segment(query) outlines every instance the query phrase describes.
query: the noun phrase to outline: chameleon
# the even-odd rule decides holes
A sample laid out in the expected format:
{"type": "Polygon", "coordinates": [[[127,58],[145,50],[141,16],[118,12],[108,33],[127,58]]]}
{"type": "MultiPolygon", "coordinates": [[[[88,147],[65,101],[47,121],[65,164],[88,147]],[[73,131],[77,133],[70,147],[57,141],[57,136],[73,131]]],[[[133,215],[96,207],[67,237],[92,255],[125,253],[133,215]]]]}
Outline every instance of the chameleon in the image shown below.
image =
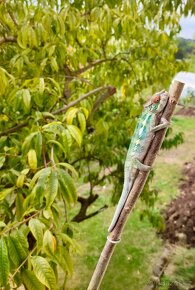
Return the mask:
{"type": "Polygon", "coordinates": [[[157,119],[165,107],[169,98],[169,94],[164,90],[162,90],[151,97],[151,99],[144,105],[144,109],[139,118],[133,135],[130,143],[125,162],[124,169],[124,181],[122,193],[115,211],[113,218],[107,232],[112,232],[115,226],[123,208],[128,197],[130,191],[133,185],[136,175],[137,170],[144,171],[150,171],[151,167],[142,163],[146,154],[155,135],[156,131],[169,127],[169,122],[164,118],[162,116],[158,125],[156,125],[157,119]]]}

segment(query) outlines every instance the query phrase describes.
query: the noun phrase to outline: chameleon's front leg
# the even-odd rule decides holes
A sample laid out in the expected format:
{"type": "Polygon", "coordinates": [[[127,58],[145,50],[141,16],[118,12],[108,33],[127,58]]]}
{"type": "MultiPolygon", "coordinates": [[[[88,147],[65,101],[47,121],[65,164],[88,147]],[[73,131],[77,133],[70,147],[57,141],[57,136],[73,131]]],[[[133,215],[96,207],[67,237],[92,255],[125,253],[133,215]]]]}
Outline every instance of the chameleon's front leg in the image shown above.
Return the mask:
{"type": "Polygon", "coordinates": [[[153,129],[152,127],[150,131],[153,132],[155,132],[162,129],[166,128],[170,125],[170,121],[169,123],[165,118],[161,118],[161,121],[159,125],[153,127],[153,129]]]}

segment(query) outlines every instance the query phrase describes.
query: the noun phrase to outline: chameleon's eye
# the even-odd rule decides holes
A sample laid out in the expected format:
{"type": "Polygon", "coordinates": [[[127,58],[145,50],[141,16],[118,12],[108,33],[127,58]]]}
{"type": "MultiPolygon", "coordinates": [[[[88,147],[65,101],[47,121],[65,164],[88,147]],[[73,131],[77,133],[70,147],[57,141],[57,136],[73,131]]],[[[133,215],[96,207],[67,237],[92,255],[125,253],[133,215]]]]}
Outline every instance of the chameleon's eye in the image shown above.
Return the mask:
{"type": "Polygon", "coordinates": [[[152,103],[158,103],[160,100],[160,95],[155,95],[152,100],[152,103]]]}

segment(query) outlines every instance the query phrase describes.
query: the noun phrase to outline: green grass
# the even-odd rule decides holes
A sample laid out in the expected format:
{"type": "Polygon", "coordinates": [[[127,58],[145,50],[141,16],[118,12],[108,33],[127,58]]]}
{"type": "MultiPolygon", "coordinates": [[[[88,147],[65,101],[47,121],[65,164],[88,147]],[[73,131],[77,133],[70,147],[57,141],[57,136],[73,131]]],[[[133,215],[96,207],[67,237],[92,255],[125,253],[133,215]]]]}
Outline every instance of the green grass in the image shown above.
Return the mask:
{"type": "MultiPolygon", "coordinates": [[[[152,268],[157,257],[159,257],[163,249],[163,243],[160,238],[156,236],[155,230],[151,225],[146,218],[140,222],[139,213],[143,205],[140,200],[127,223],[123,234],[121,242],[116,248],[101,286],[100,290],[141,290],[147,283],[151,275],[152,268]]],[[[156,207],[161,209],[174,197],[179,194],[178,183],[181,176],[181,169],[184,163],[192,160],[194,156],[195,136],[195,127],[193,118],[186,118],[175,116],[172,124],[175,132],[184,131],[185,142],[177,148],[166,151],[161,151],[154,165],[155,175],[152,185],[158,189],[159,195],[159,199],[156,207]]],[[[81,256],[75,255],[74,260],[75,271],[73,277],[68,280],[67,290],[86,290],[98,259],[106,240],[108,226],[114,212],[114,207],[111,207],[95,217],[81,223],[77,226],[78,230],[76,237],[84,251],[81,256]]],[[[173,273],[168,273],[162,281],[160,290],[166,290],[172,281],[178,281],[178,283],[189,283],[191,275],[194,271],[194,260],[189,257],[194,254],[193,250],[183,250],[177,251],[171,264],[174,268],[173,273]]],[[[95,205],[93,205],[91,210],[94,210],[106,203],[110,201],[109,187],[103,189],[99,189],[100,196],[95,205]]]]}
{"type": "MultiPolygon", "coordinates": [[[[135,289],[135,285],[137,285],[139,290],[140,288],[145,285],[151,270],[152,265],[150,265],[151,261],[156,257],[156,251],[161,251],[162,246],[162,242],[155,237],[155,231],[147,220],[141,222],[139,218],[139,212],[135,210],[128,222],[122,238],[121,242],[117,247],[110,264],[104,280],[101,289],[135,289]],[[132,288],[129,285],[131,280],[132,288]],[[125,277],[131,277],[130,280],[125,277]]],[[[98,258],[106,240],[108,224],[111,220],[113,214],[114,208],[110,208],[110,209],[100,214],[95,218],[86,221],[81,224],[82,229],[78,235],[79,240],[84,250],[82,256],[75,258],[75,269],[76,271],[72,280],[68,282],[69,286],[67,289],[82,290],[86,289],[98,258]]]]}

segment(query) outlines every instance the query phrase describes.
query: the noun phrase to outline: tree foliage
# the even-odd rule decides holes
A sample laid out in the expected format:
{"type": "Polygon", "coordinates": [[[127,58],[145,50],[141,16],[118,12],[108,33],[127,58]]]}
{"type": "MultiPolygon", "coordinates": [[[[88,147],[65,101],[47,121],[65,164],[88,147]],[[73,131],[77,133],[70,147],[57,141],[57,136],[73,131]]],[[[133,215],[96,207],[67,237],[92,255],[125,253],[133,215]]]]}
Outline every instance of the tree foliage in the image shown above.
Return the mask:
{"type": "Polygon", "coordinates": [[[23,284],[28,289],[56,289],[59,268],[67,275],[71,275],[72,271],[71,253],[78,250],[78,246],[73,237],[74,229],[68,214],[72,207],[77,201],[76,179],[79,175],[82,182],[90,184],[88,197],[77,196],[82,209],[73,220],[80,221],[89,217],[86,212],[89,205],[99,197],[94,193],[95,186],[103,184],[107,180],[113,183],[115,193],[120,193],[123,180],[123,162],[126,150],[146,93],[151,92],[162,86],[167,87],[173,74],[182,68],[184,64],[175,60],[174,55],[177,49],[173,38],[179,31],[179,19],[182,14],[194,13],[193,1],[189,0],[184,4],[180,1],[163,1],[129,0],[121,1],[45,0],[41,1],[13,0],[1,0],[0,5],[0,80],[1,84],[0,95],[0,178],[1,182],[0,189],[1,236],[0,245],[0,285],[9,289],[23,284]]]}

